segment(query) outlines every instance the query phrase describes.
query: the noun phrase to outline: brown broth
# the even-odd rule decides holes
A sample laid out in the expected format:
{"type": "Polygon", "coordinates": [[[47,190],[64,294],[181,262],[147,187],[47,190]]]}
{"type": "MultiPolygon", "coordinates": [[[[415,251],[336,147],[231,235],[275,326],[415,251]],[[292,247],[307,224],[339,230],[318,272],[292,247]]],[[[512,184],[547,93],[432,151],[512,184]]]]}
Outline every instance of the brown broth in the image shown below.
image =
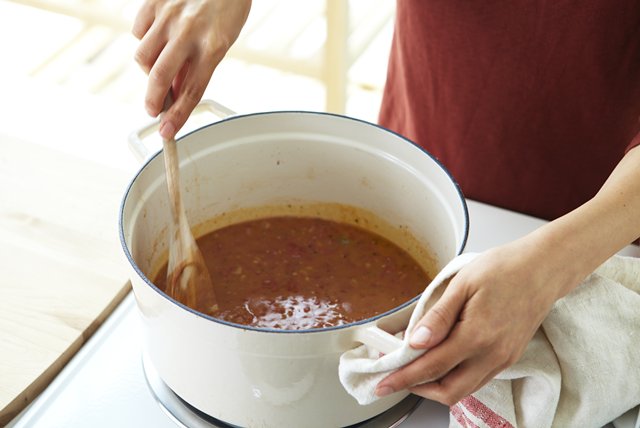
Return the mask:
{"type": "MultiPolygon", "coordinates": [[[[204,256],[215,287],[219,310],[208,314],[223,320],[256,327],[292,330],[299,330],[337,326],[368,318],[387,311],[413,298],[423,291],[431,278],[409,253],[382,236],[355,225],[313,217],[277,216],[231,224],[201,236],[197,242],[204,256]]],[[[166,283],[166,264],[157,274],[155,284],[164,291],[166,283]]]]}

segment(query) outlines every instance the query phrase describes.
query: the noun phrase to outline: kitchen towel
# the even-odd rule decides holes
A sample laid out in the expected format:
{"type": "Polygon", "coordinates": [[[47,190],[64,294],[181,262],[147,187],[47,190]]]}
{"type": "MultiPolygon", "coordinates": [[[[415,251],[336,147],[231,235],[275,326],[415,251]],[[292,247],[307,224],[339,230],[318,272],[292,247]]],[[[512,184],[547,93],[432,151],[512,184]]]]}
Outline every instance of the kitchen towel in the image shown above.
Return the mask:
{"type": "MultiPolygon", "coordinates": [[[[569,294],[556,302],[517,363],[502,372],[482,388],[450,408],[450,427],[601,427],[640,403],[640,259],[630,257],[614,256],[602,265],[569,294]]],[[[424,351],[413,350],[408,343],[407,334],[398,350],[379,357],[379,353],[362,346],[341,355],[339,374],[341,381],[346,390],[362,404],[376,401],[375,386],[388,374],[420,356],[424,351]]],[[[427,300],[446,280],[474,258],[474,254],[464,254],[451,261],[426,289],[413,312],[407,331],[411,330],[424,313],[427,300]]]]}

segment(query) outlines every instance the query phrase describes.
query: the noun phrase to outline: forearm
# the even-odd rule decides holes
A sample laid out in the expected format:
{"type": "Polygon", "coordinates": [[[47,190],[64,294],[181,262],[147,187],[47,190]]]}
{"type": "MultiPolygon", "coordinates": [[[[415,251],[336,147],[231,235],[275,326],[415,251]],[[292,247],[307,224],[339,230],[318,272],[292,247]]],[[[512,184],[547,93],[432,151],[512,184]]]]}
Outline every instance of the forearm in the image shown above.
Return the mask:
{"type": "Polygon", "coordinates": [[[549,275],[560,275],[564,280],[565,288],[559,291],[559,297],[567,294],[589,274],[610,257],[622,248],[640,237],[640,146],[629,151],[617,166],[596,196],[577,209],[539,229],[531,237],[538,245],[541,252],[545,253],[549,275]]]}
{"type": "Polygon", "coordinates": [[[594,198],[570,213],[517,240],[485,251],[454,276],[442,296],[419,322],[418,327],[411,332],[411,347],[430,350],[420,358],[384,379],[378,386],[379,395],[410,387],[413,393],[451,405],[479,388],[499,372],[519,359],[529,342],[557,299],[567,294],[600,265],[619,250],[640,236],[640,146],[628,152],[594,198]]]}

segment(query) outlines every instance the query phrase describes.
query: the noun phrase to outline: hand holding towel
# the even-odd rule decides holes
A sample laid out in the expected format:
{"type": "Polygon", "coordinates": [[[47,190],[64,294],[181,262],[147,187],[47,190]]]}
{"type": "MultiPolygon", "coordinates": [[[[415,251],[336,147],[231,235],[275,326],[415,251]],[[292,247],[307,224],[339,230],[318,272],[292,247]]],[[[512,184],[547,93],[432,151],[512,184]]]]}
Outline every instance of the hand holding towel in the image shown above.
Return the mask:
{"type": "MultiPolygon", "coordinates": [[[[426,349],[414,349],[409,344],[409,335],[405,333],[402,346],[393,352],[380,356],[377,350],[370,350],[364,345],[344,353],[340,358],[339,375],[342,385],[361,405],[370,404],[378,399],[374,392],[377,384],[384,378],[392,372],[407,364],[425,353],[426,349]]],[[[444,267],[431,282],[420,297],[412,314],[406,331],[411,332],[416,324],[422,317],[428,308],[427,304],[433,295],[446,281],[478,255],[474,253],[466,253],[455,258],[444,267]]]]}
{"type": "MultiPolygon", "coordinates": [[[[583,281],[575,290],[555,303],[518,362],[504,371],[478,391],[451,407],[451,426],[508,427],[600,427],[640,403],[640,259],[614,256],[583,281]]],[[[347,391],[363,405],[377,399],[374,393],[376,385],[391,372],[421,356],[426,351],[411,349],[406,336],[400,349],[381,357],[364,346],[344,353],[340,362],[340,378],[347,391]]],[[[424,314],[424,303],[442,283],[474,258],[473,254],[465,254],[451,261],[426,289],[413,312],[407,332],[424,314]]]]}

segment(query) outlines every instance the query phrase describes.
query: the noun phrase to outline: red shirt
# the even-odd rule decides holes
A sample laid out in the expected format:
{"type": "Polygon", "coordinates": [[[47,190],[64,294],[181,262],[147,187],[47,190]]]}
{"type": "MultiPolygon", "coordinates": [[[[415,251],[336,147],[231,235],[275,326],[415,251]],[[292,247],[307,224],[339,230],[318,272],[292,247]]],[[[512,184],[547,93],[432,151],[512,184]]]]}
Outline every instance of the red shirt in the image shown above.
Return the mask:
{"type": "Polygon", "coordinates": [[[469,198],[548,219],[557,217],[575,208],[594,196],[627,149],[638,143],[640,108],[640,2],[621,0],[513,0],[509,1],[399,0],[386,86],[380,116],[380,123],[421,145],[444,164],[469,198]]]}

